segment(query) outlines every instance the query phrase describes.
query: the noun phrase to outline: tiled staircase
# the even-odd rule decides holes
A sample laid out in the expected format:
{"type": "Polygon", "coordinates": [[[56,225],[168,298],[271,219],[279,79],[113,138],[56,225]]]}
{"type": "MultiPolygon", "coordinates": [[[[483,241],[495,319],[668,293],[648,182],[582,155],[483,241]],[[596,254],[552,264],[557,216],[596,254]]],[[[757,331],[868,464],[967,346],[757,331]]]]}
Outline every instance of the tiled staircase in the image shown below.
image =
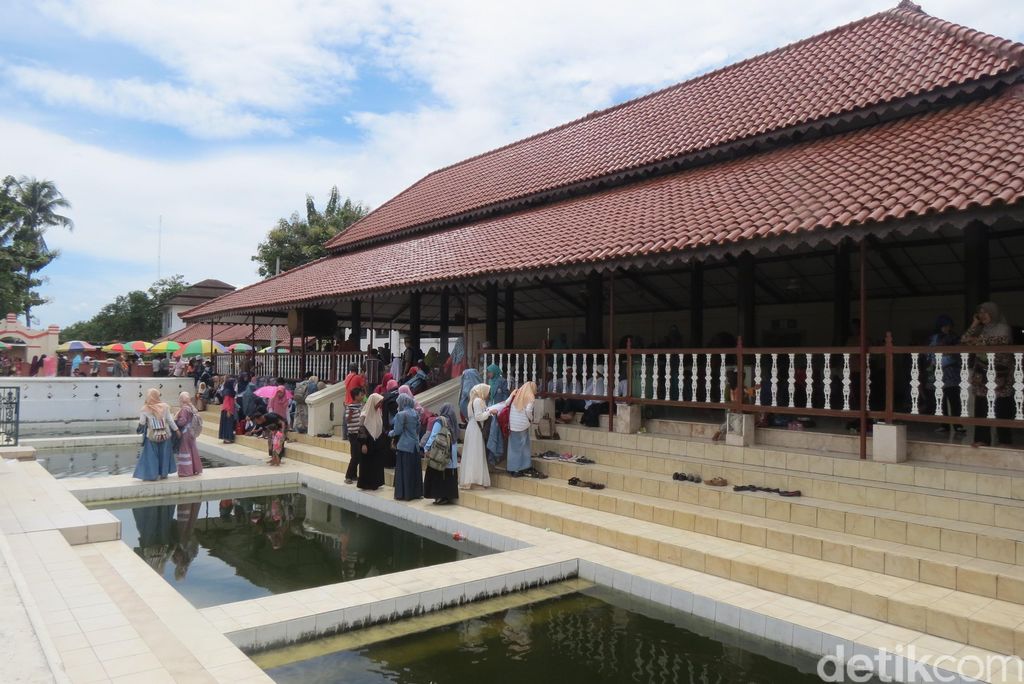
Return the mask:
{"type": "MultiPolygon", "coordinates": [[[[587,465],[533,459],[536,468],[549,475],[548,479],[513,478],[500,471],[492,476],[493,488],[461,493],[461,505],[870,618],[1001,653],[1024,654],[1024,479],[1004,470],[970,470],[962,466],[931,463],[882,464],[841,454],[827,455],[726,446],[698,438],[651,434],[623,435],[575,426],[559,426],[560,440],[534,442],[534,454],[550,449],[589,457],[596,463],[587,465]],[[733,484],[754,484],[804,492],[800,498],[731,490],[733,484]],[[723,488],[672,480],[673,472],[699,473],[705,480],[720,475],[730,482],[723,488]],[[568,486],[572,476],[606,485],[601,491],[568,486]]],[[[335,470],[346,468],[348,444],[339,438],[296,437],[286,448],[286,457],[335,470]]],[[[265,441],[241,437],[237,442],[265,450],[265,441]]],[[[205,431],[216,435],[216,422],[207,414],[205,431]]]]}

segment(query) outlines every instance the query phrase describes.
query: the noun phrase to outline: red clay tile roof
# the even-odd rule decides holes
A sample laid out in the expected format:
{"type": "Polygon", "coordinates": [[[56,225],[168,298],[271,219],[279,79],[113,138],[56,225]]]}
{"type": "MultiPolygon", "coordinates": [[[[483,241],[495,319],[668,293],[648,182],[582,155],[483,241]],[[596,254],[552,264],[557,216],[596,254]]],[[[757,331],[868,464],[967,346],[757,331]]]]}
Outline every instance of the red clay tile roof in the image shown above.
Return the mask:
{"type": "Polygon", "coordinates": [[[815,141],[807,142],[547,205],[326,258],[240,290],[186,312],[190,319],[217,312],[244,312],[286,307],[287,302],[307,302],[486,276],[514,276],[523,272],[736,245],[763,238],[805,236],[810,232],[902,221],[1024,202],[1024,86],[1017,86],[995,97],[815,141]]]}
{"type": "MultiPolygon", "coordinates": [[[[226,345],[236,342],[248,342],[252,331],[251,325],[241,324],[214,324],[214,339],[226,345]]],[[[209,339],[210,333],[210,324],[194,323],[169,334],[155,341],[159,342],[167,340],[172,340],[181,344],[186,344],[198,339],[209,339]]],[[[286,326],[257,325],[255,339],[257,343],[270,343],[272,326],[277,328],[277,342],[286,344],[291,336],[286,326]]]]}
{"type": "Polygon", "coordinates": [[[379,238],[483,208],[670,159],[705,152],[728,143],[1019,70],[1024,63],[1024,46],[928,16],[906,1],[898,7],[586,117],[429,174],[327,243],[328,248],[339,248],[379,238]]]}

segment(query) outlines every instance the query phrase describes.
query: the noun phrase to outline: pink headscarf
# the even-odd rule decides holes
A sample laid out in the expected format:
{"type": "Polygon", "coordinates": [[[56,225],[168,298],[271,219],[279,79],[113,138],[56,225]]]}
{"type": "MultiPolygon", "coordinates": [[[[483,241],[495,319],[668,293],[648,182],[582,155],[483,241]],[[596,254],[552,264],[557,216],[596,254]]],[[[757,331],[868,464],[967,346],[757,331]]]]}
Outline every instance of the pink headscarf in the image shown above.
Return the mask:
{"type": "Polygon", "coordinates": [[[398,382],[393,379],[388,381],[385,387],[385,391],[389,392],[398,388],[398,382]]]}

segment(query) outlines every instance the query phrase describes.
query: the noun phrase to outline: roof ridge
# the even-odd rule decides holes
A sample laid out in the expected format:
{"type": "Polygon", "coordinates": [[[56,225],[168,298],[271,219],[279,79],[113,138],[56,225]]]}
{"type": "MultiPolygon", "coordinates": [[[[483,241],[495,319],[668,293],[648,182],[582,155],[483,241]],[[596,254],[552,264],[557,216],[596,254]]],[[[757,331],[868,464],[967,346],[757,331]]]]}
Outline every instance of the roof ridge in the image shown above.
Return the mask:
{"type": "Polygon", "coordinates": [[[201,303],[179,314],[179,318],[183,318],[189,316],[193,311],[209,305],[221,299],[235,294],[269,281],[277,279],[289,273],[304,269],[331,257],[335,255],[330,254],[281,272],[272,276],[241,287],[214,298],[201,303]]]}
{"type": "Polygon", "coordinates": [[[1024,66],[1024,44],[949,21],[936,16],[929,15],[923,8],[910,0],[901,0],[900,4],[886,13],[905,23],[946,35],[996,53],[1003,57],[1016,61],[1020,66],[1024,66]]]}
{"type": "Polygon", "coordinates": [[[827,30],[746,58],[737,62],[733,62],[681,81],[602,109],[594,110],[584,115],[550,128],[538,132],[432,170],[350,226],[343,232],[327,241],[327,245],[342,237],[347,231],[394,202],[429,179],[444,172],[488,156],[493,155],[530,141],[535,140],[588,120],[595,119],[635,104],[690,84],[700,82],[782,52],[825,37],[830,36],[883,16],[895,11],[896,7],[891,10],[884,10],[827,30]]]}

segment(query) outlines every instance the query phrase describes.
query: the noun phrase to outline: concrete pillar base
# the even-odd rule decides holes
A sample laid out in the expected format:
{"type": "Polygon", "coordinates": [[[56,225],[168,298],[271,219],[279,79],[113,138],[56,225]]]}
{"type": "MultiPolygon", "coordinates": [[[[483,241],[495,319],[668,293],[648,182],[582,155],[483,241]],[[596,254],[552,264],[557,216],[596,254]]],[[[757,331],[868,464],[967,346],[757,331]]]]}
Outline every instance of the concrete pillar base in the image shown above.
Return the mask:
{"type": "Polygon", "coordinates": [[[642,407],[638,405],[634,405],[623,403],[615,404],[616,410],[613,428],[615,433],[632,434],[636,433],[640,430],[642,422],[642,407]]]}
{"type": "Polygon", "coordinates": [[[872,460],[889,463],[900,463],[907,461],[906,425],[891,425],[877,424],[873,426],[872,449],[872,460]]]}
{"type": "Polygon", "coordinates": [[[727,415],[725,440],[726,444],[732,446],[740,446],[745,447],[753,445],[754,441],[755,423],[755,417],[751,414],[744,414],[730,413],[727,415]]]}
{"type": "Polygon", "coordinates": [[[31,446],[12,446],[10,447],[0,447],[0,457],[6,459],[24,461],[32,461],[36,460],[36,449],[31,446]]]}

